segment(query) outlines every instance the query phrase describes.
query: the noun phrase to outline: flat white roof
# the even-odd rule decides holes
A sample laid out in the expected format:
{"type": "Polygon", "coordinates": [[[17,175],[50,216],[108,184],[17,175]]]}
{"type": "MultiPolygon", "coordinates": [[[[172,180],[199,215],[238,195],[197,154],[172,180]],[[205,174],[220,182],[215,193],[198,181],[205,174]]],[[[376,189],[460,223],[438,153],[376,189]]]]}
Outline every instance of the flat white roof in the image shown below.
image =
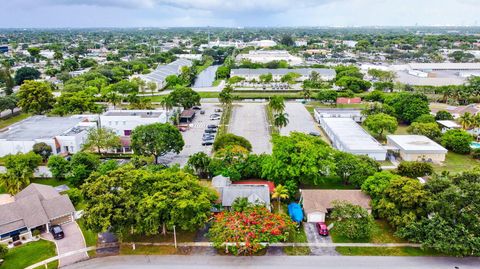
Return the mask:
{"type": "Polygon", "coordinates": [[[447,149],[438,144],[427,137],[419,135],[387,135],[387,141],[396,146],[401,150],[405,151],[407,153],[433,153],[437,154],[442,153],[448,153],[447,149]]]}
{"type": "Polygon", "coordinates": [[[451,120],[439,120],[436,122],[443,126],[449,128],[460,128],[461,126],[455,122],[451,120]]]}
{"type": "Polygon", "coordinates": [[[412,69],[421,70],[480,70],[480,63],[411,63],[407,65],[412,69]]]}
{"type": "Polygon", "coordinates": [[[386,152],[386,149],[376,140],[351,118],[321,118],[325,123],[333,134],[343,146],[347,149],[351,151],[361,151],[382,152],[386,152]]]}
{"type": "Polygon", "coordinates": [[[72,133],[79,133],[76,131],[82,131],[84,128],[74,128],[83,120],[82,118],[62,117],[50,117],[35,115],[12,125],[4,132],[0,133],[0,139],[4,139],[10,141],[22,141],[40,139],[49,139],[61,135],[68,135],[72,133]]]}

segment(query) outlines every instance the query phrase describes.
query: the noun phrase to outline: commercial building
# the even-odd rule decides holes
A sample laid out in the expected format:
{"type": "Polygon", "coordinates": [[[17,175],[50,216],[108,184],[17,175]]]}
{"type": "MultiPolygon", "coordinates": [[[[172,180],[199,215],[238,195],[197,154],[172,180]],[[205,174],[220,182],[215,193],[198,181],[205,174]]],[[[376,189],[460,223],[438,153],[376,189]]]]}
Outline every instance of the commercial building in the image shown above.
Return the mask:
{"type": "Polygon", "coordinates": [[[248,60],[254,63],[266,63],[274,61],[286,61],[290,65],[294,66],[296,65],[300,65],[303,63],[303,59],[299,57],[291,55],[288,51],[282,50],[257,50],[255,51],[251,51],[247,54],[239,54],[236,58],[237,61],[240,62],[243,60],[248,60]]]}
{"type": "Polygon", "coordinates": [[[74,221],[75,208],[67,195],[60,195],[56,189],[50,186],[32,183],[13,197],[13,201],[5,204],[0,205],[0,243],[13,243],[20,240],[25,241],[31,239],[33,230],[46,231],[47,233],[52,225],[58,225],[68,223],[74,221]]]}
{"type": "Polygon", "coordinates": [[[335,201],[343,201],[360,206],[365,209],[370,213],[371,213],[370,197],[365,194],[360,190],[313,190],[301,189],[300,192],[301,196],[300,201],[302,205],[308,222],[324,222],[326,214],[334,208],[333,203],[335,201]]]}
{"type": "Polygon", "coordinates": [[[276,46],[278,44],[275,41],[271,40],[260,40],[256,41],[252,41],[248,43],[248,45],[256,47],[267,48],[276,46]]]}
{"type": "Polygon", "coordinates": [[[2,132],[0,132],[0,157],[10,154],[23,153],[31,151],[34,144],[43,142],[52,147],[53,154],[62,154],[75,153],[81,150],[81,148],[86,139],[87,133],[89,128],[96,127],[96,123],[90,122],[86,119],[71,117],[58,117],[32,116],[22,121],[12,125],[2,132]]]}
{"type": "Polygon", "coordinates": [[[392,65],[391,70],[396,72],[396,81],[406,84],[422,86],[438,86],[461,85],[465,83],[468,77],[473,76],[480,76],[480,63],[408,63],[410,64],[398,65],[392,65]]]}
{"type": "Polygon", "coordinates": [[[376,140],[351,118],[335,118],[319,117],[317,120],[331,141],[333,146],[339,150],[357,155],[366,155],[375,160],[380,161],[385,161],[387,150],[376,140]]]}
{"type": "Polygon", "coordinates": [[[361,110],[355,109],[336,109],[320,108],[316,108],[314,111],[314,118],[319,122],[321,118],[348,118],[352,119],[356,122],[362,122],[366,118],[365,117],[361,112],[361,110]]]}
{"type": "Polygon", "coordinates": [[[192,67],[192,61],[185,59],[178,59],[173,62],[169,64],[165,65],[160,65],[152,72],[148,74],[138,76],[142,79],[146,81],[152,81],[157,83],[157,88],[160,89],[164,88],[166,85],[166,78],[171,75],[180,75],[183,66],[192,67]]]}
{"type": "Polygon", "coordinates": [[[333,80],[335,78],[336,74],[335,70],[331,69],[315,68],[282,69],[268,69],[264,68],[260,69],[252,69],[243,68],[239,69],[232,69],[230,73],[231,77],[236,76],[244,78],[247,81],[259,81],[262,75],[272,74],[272,81],[280,81],[283,76],[289,73],[296,73],[301,76],[296,80],[301,81],[307,80],[311,76],[312,72],[317,72],[322,80],[327,81],[333,80]]]}
{"type": "Polygon", "coordinates": [[[418,135],[387,135],[387,145],[390,150],[397,151],[402,159],[405,161],[424,161],[428,162],[439,163],[443,162],[448,151],[443,147],[430,139],[424,136],[418,135]]]}
{"type": "Polygon", "coordinates": [[[111,129],[115,131],[118,136],[130,136],[132,130],[141,125],[146,125],[156,123],[166,123],[168,120],[167,112],[163,110],[111,110],[106,112],[100,116],[100,125],[111,129]]]}

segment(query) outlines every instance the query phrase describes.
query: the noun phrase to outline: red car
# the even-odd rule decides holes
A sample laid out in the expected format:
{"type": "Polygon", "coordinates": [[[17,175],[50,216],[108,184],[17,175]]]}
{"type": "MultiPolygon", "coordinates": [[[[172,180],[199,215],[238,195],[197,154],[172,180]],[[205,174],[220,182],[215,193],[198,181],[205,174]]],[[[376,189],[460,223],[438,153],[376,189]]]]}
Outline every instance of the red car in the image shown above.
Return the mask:
{"type": "Polygon", "coordinates": [[[323,222],[319,222],[317,223],[316,224],[316,225],[319,235],[326,236],[330,235],[329,234],[327,225],[323,222]]]}

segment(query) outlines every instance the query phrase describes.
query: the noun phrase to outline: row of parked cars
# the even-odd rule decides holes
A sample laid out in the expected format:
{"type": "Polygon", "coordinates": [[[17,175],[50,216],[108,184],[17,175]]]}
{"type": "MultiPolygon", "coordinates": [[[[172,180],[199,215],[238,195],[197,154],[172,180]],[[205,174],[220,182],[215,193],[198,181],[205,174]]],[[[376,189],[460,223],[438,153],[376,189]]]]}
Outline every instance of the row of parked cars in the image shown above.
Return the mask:
{"type": "MultiPolygon", "coordinates": [[[[205,146],[213,145],[218,128],[218,124],[209,124],[205,130],[203,136],[202,141],[202,145],[205,146]]],[[[221,118],[221,114],[222,110],[218,108],[217,108],[214,113],[210,115],[210,120],[213,121],[219,121],[221,118]]]]}

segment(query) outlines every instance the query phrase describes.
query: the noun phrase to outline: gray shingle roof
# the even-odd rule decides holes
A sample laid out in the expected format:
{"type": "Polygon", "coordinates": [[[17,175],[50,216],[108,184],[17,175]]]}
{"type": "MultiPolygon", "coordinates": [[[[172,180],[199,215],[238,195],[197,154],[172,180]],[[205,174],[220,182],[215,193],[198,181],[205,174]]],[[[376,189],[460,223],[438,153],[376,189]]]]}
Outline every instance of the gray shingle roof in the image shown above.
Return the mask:
{"type": "Polygon", "coordinates": [[[371,209],[370,202],[371,200],[369,196],[365,194],[360,190],[309,190],[303,189],[300,190],[303,201],[302,202],[303,208],[306,214],[314,212],[322,212],[327,213],[327,210],[332,208],[332,201],[345,201],[352,204],[361,206],[366,209],[371,209]]]}
{"type": "Polygon", "coordinates": [[[252,203],[259,203],[264,204],[268,208],[270,205],[270,196],[269,189],[267,185],[230,185],[222,188],[222,206],[231,206],[235,199],[240,197],[244,197],[248,199],[252,203]]]}
{"type": "Polygon", "coordinates": [[[151,80],[158,82],[162,82],[166,79],[165,78],[171,75],[179,75],[181,72],[181,68],[184,66],[192,66],[192,61],[185,59],[177,59],[177,60],[169,64],[165,65],[159,65],[156,70],[148,74],[142,76],[144,79],[151,80]]]}

